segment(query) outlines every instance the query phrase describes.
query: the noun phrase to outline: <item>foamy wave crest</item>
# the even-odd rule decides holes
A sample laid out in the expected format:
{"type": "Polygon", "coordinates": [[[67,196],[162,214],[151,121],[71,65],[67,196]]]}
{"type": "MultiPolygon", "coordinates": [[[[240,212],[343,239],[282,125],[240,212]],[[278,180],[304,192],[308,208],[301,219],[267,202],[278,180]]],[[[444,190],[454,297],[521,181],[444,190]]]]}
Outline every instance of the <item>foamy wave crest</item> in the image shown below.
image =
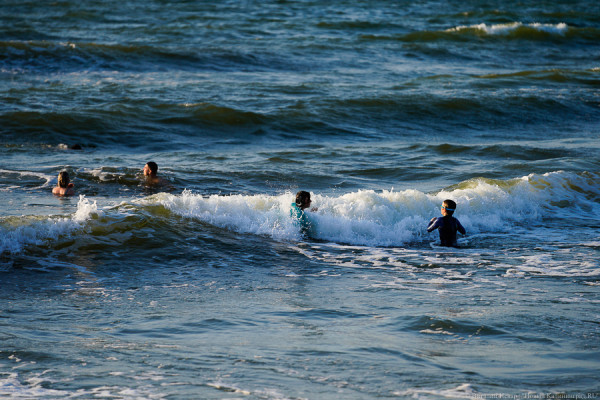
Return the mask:
{"type": "Polygon", "coordinates": [[[24,385],[20,382],[16,373],[10,373],[8,376],[0,378],[0,395],[4,398],[43,398],[47,396],[52,396],[57,397],[60,395],[65,395],[65,393],[57,390],[44,389],[39,385],[35,385],[31,387],[24,385]]]}
{"type": "Polygon", "coordinates": [[[467,26],[459,26],[446,30],[449,32],[457,32],[467,30],[478,30],[490,35],[504,35],[523,28],[527,29],[531,29],[542,32],[564,35],[568,30],[568,26],[566,23],[550,24],[533,23],[525,24],[518,22],[512,22],[514,23],[488,25],[484,23],[467,26]]]}
{"type": "Polygon", "coordinates": [[[13,254],[20,253],[27,245],[43,245],[49,241],[56,240],[60,237],[71,235],[82,228],[86,221],[90,219],[92,215],[98,213],[96,202],[91,203],[86,197],[80,194],[77,210],[71,217],[37,217],[10,217],[0,221],[0,254],[13,254]]]}
{"type": "MultiPolygon", "coordinates": [[[[0,398],[7,399],[62,399],[85,398],[139,399],[158,399],[164,397],[154,392],[150,388],[132,389],[124,387],[114,386],[112,387],[102,386],[84,389],[79,389],[75,392],[66,390],[46,388],[45,382],[49,379],[45,375],[52,371],[47,370],[42,372],[32,373],[25,377],[19,375],[18,373],[12,372],[7,373],[0,376],[0,398]]],[[[27,364],[13,356],[8,357],[16,361],[21,365],[27,364]]]]}
{"type": "MultiPolygon", "coordinates": [[[[11,170],[0,169],[0,178],[6,179],[7,181],[14,182],[18,182],[22,180],[29,181],[35,181],[42,182],[38,185],[32,185],[32,187],[26,188],[24,189],[29,190],[37,190],[41,188],[49,187],[52,180],[57,178],[46,174],[29,171],[25,171],[11,170]]],[[[0,187],[0,191],[11,191],[15,189],[22,187],[18,185],[12,185],[4,188],[0,187]]]]}
{"type": "Polygon", "coordinates": [[[436,389],[416,388],[393,392],[393,394],[401,397],[424,398],[432,398],[430,397],[438,398],[459,399],[476,397],[477,393],[471,388],[470,384],[462,384],[455,388],[443,389],[436,389]]]}
{"type": "Polygon", "coordinates": [[[250,196],[238,195],[225,196],[213,195],[207,197],[195,194],[187,190],[178,196],[162,193],[144,200],[147,203],[159,203],[169,210],[178,215],[196,219],[220,227],[243,233],[265,234],[277,238],[299,238],[300,234],[290,217],[290,206],[293,198],[290,194],[277,196],[259,195],[250,196]]]}
{"type": "MultiPolygon", "coordinates": [[[[317,211],[309,212],[309,217],[314,224],[313,238],[340,243],[374,246],[401,246],[408,243],[435,239],[435,235],[426,233],[425,229],[429,220],[440,215],[440,205],[444,199],[453,199],[459,204],[455,215],[470,233],[491,232],[503,232],[513,229],[516,225],[524,227],[541,224],[545,215],[559,215],[563,217],[584,217],[590,213],[600,212],[600,191],[597,183],[599,176],[591,173],[575,174],[558,171],[541,175],[531,175],[506,181],[481,178],[469,180],[432,194],[424,193],[417,190],[383,191],[362,190],[338,196],[327,196],[313,193],[313,206],[318,207],[317,211]]],[[[263,195],[203,196],[184,191],[181,195],[160,194],[143,200],[153,204],[158,203],[178,215],[195,219],[237,232],[269,235],[277,239],[300,239],[299,227],[295,225],[290,216],[290,205],[295,197],[290,193],[274,196],[263,195]]]]}

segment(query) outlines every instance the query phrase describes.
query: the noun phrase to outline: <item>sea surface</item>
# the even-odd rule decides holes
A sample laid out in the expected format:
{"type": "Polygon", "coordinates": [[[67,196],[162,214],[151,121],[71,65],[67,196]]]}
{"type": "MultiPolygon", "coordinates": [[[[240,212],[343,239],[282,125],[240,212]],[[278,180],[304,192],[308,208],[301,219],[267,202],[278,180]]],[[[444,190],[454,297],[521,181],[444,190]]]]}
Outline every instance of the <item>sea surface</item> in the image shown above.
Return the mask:
{"type": "Polygon", "coordinates": [[[600,6],[597,0],[329,1],[3,0],[0,4],[0,398],[23,399],[591,399],[600,398],[600,6]],[[457,201],[456,216],[468,232],[457,248],[441,248],[426,227],[446,198],[457,201]],[[304,236],[289,214],[298,190],[311,191],[313,233],[304,236]],[[77,194],[71,197],[52,196],[59,171],[69,172],[77,194]],[[149,160],[158,163],[159,184],[145,181],[141,169],[149,160]]]}

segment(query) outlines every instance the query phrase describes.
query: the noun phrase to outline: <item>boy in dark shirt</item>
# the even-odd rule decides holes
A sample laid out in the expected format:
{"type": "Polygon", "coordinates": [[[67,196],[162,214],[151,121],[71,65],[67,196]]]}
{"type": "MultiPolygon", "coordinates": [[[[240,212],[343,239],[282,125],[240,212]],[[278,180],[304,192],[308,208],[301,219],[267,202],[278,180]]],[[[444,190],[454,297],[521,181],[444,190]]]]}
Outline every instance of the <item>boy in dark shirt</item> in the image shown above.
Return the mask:
{"type": "Polygon", "coordinates": [[[452,200],[445,200],[441,207],[441,211],[442,217],[432,218],[427,229],[428,233],[436,229],[439,230],[440,241],[442,246],[453,247],[458,247],[456,233],[457,231],[464,235],[466,232],[464,228],[458,220],[452,216],[456,208],[456,203],[452,200]]]}

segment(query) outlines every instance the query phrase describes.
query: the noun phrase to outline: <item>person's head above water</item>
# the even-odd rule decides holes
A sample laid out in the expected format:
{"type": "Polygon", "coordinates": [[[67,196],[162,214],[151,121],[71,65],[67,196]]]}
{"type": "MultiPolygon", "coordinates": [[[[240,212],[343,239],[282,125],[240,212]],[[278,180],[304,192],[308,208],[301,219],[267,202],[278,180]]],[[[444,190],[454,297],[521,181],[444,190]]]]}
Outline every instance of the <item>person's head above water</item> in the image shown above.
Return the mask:
{"type": "Polygon", "coordinates": [[[452,200],[446,199],[448,200],[444,200],[441,207],[441,211],[442,215],[447,216],[445,215],[452,216],[456,208],[456,203],[452,200]]]}
{"type": "Polygon", "coordinates": [[[69,175],[67,171],[63,171],[59,173],[58,178],[58,186],[62,188],[66,188],[69,186],[70,180],[69,175]]]}
{"type": "Polygon", "coordinates": [[[53,188],[52,193],[59,196],[69,196],[74,195],[74,184],[70,182],[70,178],[68,172],[63,171],[58,174],[57,186],[53,188]]]}
{"type": "Polygon", "coordinates": [[[309,207],[310,207],[311,202],[310,193],[306,191],[298,191],[296,195],[296,204],[299,208],[303,210],[309,207]]]}
{"type": "Polygon", "coordinates": [[[156,163],[152,161],[148,161],[145,165],[143,169],[144,176],[150,176],[154,177],[157,175],[158,167],[156,163]]]}

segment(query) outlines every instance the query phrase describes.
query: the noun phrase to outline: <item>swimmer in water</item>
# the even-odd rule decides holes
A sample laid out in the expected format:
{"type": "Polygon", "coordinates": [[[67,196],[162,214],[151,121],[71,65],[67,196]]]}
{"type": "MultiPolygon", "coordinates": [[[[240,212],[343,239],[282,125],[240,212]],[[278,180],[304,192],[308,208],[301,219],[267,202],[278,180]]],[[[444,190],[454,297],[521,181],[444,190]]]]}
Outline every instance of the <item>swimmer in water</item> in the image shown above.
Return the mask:
{"type": "MultiPolygon", "coordinates": [[[[312,222],[309,218],[305,211],[308,207],[309,208],[312,202],[310,197],[310,193],[305,191],[299,191],[296,195],[296,200],[291,206],[290,215],[299,226],[302,233],[307,234],[311,232],[314,227],[312,222]]],[[[317,208],[313,208],[309,211],[317,211],[317,208]]]]}
{"type": "Polygon", "coordinates": [[[442,217],[435,217],[431,219],[427,228],[428,233],[438,228],[441,246],[452,247],[458,247],[457,238],[457,231],[464,235],[466,234],[466,231],[459,221],[459,220],[453,217],[453,214],[456,208],[456,203],[452,200],[445,200],[441,207],[441,211],[442,217]]]}
{"type": "Polygon", "coordinates": [[[171,191],[175,189],[170,183],[169,181],[162,178],[158,176],[158,164],[152,161],[147,162],[142,170],[145,179],[144,183],[147,189],[156,190],[162,190],[171,191]]]}
{"type": "Polygon", "coordinates": [[[74,184],[70,182],[69,174],[65,171],[59,172],[57,186],[53,188],[52,193],[59,196],[71,196],[75,194],[74,189],[74,184]]]}
{"type": "Polygon", "coordinates": [[[148,161],[145,165],[143,169],[143,173],[145,177],[147,182],[152,184],[159,183],[159,179],[157,175],[158,167],[156,163],[152,161],[148,161]]]}

